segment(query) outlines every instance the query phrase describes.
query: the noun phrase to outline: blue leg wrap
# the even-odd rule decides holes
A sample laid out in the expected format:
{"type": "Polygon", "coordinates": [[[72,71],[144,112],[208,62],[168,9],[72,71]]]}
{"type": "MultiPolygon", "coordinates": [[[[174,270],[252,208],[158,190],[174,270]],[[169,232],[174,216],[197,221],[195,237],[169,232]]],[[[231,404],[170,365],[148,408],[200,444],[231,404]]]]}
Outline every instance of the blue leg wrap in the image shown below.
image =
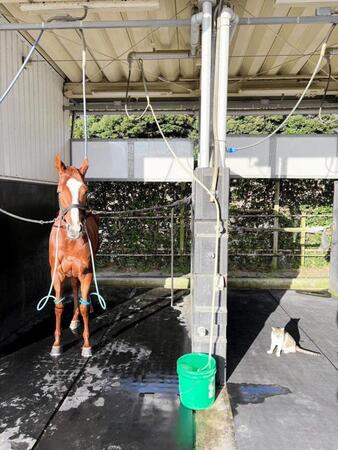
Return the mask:
{"type": "Polygon", "coordinates": [[[80,300],[80,303],[85,305],[88,306],[91,304],[91,300],[87,301],[80,297],[79,302],[80,300]]]}

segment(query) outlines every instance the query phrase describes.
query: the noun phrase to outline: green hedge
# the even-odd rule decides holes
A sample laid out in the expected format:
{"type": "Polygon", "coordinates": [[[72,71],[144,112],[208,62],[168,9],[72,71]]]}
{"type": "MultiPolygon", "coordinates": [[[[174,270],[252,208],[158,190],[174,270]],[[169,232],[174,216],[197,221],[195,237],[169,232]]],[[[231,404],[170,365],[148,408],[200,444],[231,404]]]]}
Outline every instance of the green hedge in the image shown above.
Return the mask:
{"type": "MultiPolygon", "coordinates": [[[[280,184],[280,204],[279,227],[300,227],[300,214],[315,215],[306,219],[306,226],[327,226],[332,222],[333,186],[333,180],[293,180],[281,179],[280,184]]],[[[264,217],[259,215],[251,217],[242,217],[238,211],[253,210],[258,210],[272,213],[274,204],[274,180],[233,179],[230,186],[230,224],[234,227],[271,228],[274,224],[273,217],[264,217]]],[[[273,232],[255,232],[239,230],[231,230],[229,236],[229,253],[236,254],[249,253],[272,253],[273,232]]],[[[286,253],[300,253],[301,249],[300,242],[300,233],[293,233],[279,232],[279,248],[285,255],[278,258],[278,269],[295,269],[300,267],[301,258],[288,255],[286,253]]],[[[272,270],[272,256],[230,256],[229,261],[229,267],[233,270],[239,270],[268,271],[272,270]]],[[[328,265],[328,255],[321,257],[305,257],[305,267],[324,267],[328,265]]],[[[306,234],[306,251],[319,249],[321,241],[321,234],[306,234]]]]}
{"type": "MultiPolygon", "coordinates": [[[[99,253],[108,254],[170,254],[171,245],[170,210],[165,209],[146,213],[132,213],[111,217],[102,216],[100,226],[100,246],[99,253]]],[[[128,211],[162,205],[167,205],[191,194],[191,183],[150,183],[128,182],[89,182],[89,206],[95,209],[110,211],[128,211]]],[[[114,271],[137,271],[141,272],[156,270],[170,272],[170,258],[162,256],[127,256],[110,257],[102,256],[97,258],[99,265],[111,267],[114,271]]],[[[174,253],[182,255],[190,253],[191,242],[190,237],[190,207],[182,207],[175,210],[174,227],[174,253]]],[[[177,255],[175,265],[176,272],[186,273],[190,271],[190,257],[177,255]]]]}
{"type": "MultiPolygon", "coordinates": [[[[139,121],[135,121],[125,116],[113,116],[106,115],[102,116],[89,116],[88,121],[88,135],[90,138],[113,139],[142,138],[151,138],[160,137],[157,127],[152,116],[146,116],[139,121]]],[[[274,116],[247,116],[229,117],[227,121],[227,129],[229,134],[270,134],[285,118],[279,114],[274,116]]],[[[330,134],[335,133],[338,126],[338,122],[333,115],[324,116],[324,124],[318,117],[310,116],[295,115],[290,118],[288,122],[279,132],[285,134],[330,134]]],[[[196,144],[198,137],[198,120],[195,116],[183,115],[161,115],[158,120],[164,132],[167,137],[186,138],[191,138],[196,144]]],[[[81,118],[76,118],[74,126],[73,137],[79,139],[83,137],[83,122],[81,118]]]]}

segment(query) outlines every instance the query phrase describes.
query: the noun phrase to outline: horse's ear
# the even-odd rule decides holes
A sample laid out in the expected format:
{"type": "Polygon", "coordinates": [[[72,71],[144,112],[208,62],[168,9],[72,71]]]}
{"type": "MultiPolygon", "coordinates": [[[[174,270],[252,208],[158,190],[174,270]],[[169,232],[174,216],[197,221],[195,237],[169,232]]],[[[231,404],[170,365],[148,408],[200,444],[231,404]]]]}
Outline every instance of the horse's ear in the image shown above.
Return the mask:
{"type": "Polygon", "coordinates": [[[82,163],[79,169],[79,171],[83,177],[84,177],[89,167],[89,163],[87,157],[82,163]]]}
{"type": "Polygon", "coordinates": [[[58,153],[55,157],[55,167],[58,173],[60,174],[66,169],[66,165],[63,163],[59,154],[58,153]]]}

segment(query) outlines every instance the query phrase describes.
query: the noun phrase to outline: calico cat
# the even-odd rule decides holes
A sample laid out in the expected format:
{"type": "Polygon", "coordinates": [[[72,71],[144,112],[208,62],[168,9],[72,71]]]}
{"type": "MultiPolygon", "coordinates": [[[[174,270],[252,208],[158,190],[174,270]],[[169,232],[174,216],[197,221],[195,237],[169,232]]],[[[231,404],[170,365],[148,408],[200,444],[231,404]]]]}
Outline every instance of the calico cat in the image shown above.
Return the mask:
{"type": "Polygon", "coordinates": [[[316,355],[320,355],[320,353],[315,352],[308,350],[303,349],[297,345],[296,341],[290,334],[286,332],[284,328],[278,327],[272,327],[271,336],[271,346],[267,353],[272,354],[277,346],[276,355],[278,357],[280,357],[281,352],[286,353],[294,353],[299,352],[307,354],[316,355]]]}

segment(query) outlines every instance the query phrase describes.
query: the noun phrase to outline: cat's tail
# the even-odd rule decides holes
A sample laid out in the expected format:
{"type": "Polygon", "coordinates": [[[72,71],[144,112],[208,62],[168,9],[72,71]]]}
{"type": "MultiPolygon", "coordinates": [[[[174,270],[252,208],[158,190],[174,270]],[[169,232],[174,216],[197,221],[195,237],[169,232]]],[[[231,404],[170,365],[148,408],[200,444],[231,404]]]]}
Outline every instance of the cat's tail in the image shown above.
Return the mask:
{"type": "Polygon", "coordinates": [[[308,350],[302,348],[298,346],[296,346],[296,351],[301,353],[313,355],[319,356],[322,354],[318,352],[315,352],[308,350]]]}

